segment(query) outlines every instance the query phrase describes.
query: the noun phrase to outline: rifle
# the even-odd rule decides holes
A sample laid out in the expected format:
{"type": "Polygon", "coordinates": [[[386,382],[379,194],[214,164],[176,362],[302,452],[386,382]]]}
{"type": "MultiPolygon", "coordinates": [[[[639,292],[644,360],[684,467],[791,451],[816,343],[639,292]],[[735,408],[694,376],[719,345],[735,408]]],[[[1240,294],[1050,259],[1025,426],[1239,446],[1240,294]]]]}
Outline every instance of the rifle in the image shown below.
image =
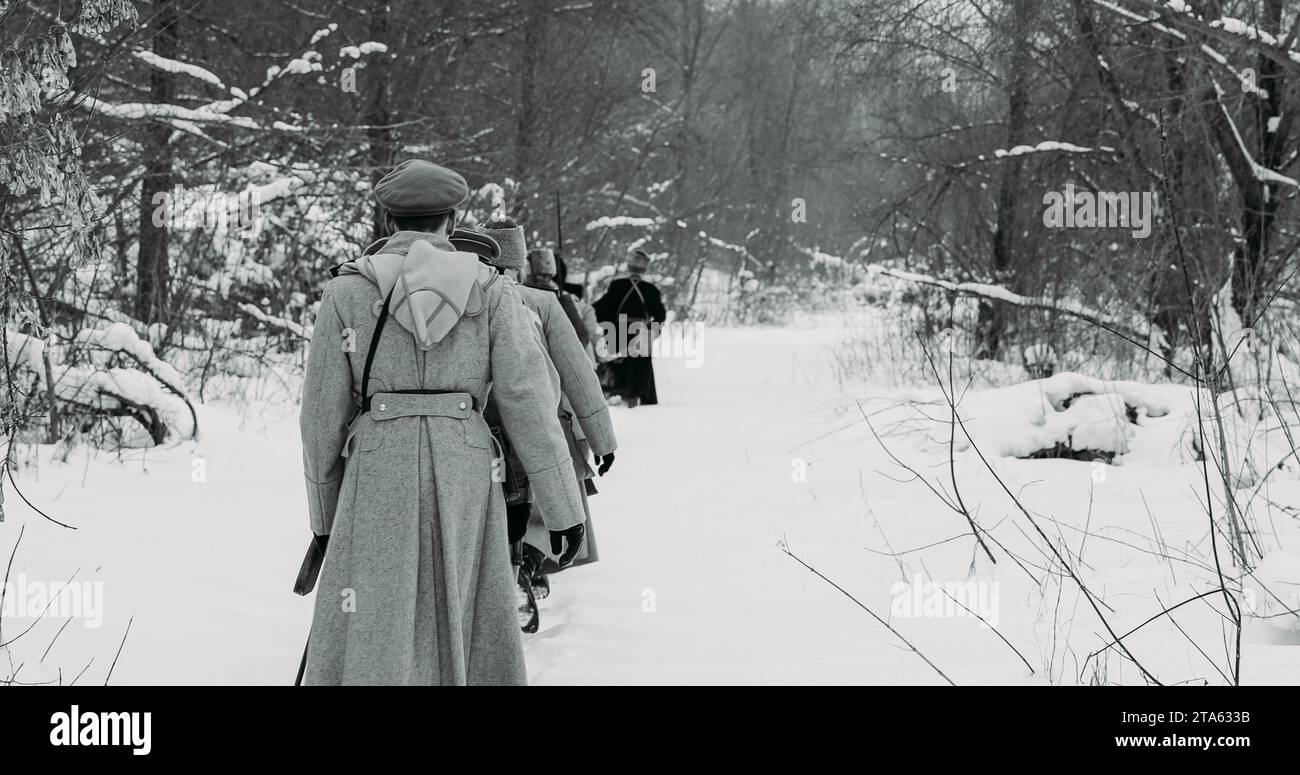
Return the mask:
{"type": "MultiPolygon", "coordinates": [[[[329,535],[314,535],[305,555],[293,589],[296,595],[304,596],[311,592],[317,582],[324,558],[329,539],[329,535]]],[[[294,684],[296,686],[301,685],[304,676],[309,642],[304,648],[303,654],[294,684]]]]}
{"type": "Polygon", "coordinates": [[[562,215],[560,195],[557,189],[554,194],[556,216],[557,232],[557,241],[556,254],[562,254],[563,248],[563,236],[562,215]]]}
{"type": "MultiPolygon", "coordinates": [[[[562,258],[563,252],[563,237],[562,214],[560,195],[557,189],[554,193],[557,231],[557,241],[556,256],[562,258]]],[[[580,284],[566,282],[560,283],[561,289],[578,298],[583,298],[585,294],[585,287],[580,284]]],[[[575,321],[575,327],[579,327],[580,338],[586,335],[575,321]]],[[[584,339],[583,344],[587,344],[588,340],[584,339]]]]}
{"type": "Polygon", "coordinates": [[[313,590],[320,573],[329,539],[328,535],[313,537],[306,552],[293,589],[294,593],[304,597],[313,590]]]}

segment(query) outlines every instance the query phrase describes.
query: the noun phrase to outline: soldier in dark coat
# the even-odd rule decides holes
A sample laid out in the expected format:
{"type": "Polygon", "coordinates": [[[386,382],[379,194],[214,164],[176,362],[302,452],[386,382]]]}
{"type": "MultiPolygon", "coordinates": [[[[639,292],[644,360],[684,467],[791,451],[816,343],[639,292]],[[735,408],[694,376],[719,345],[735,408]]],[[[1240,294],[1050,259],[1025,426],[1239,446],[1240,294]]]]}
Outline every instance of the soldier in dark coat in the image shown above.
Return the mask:
{"type": "Polygon", "coordinates": [[[619,357],[607,365],[611,378],[610,393],[619,396],[627,407],[658,404],[651,355],[651,344],[654,327],[666,320],[666,313],[659,289],[642,277],[649,267],[649,257],[644,251],[636,250],[628,261],[629,276],[612,280],[606,292],[594,305],[597,317],[605,331],[606,344],[611,353],[617,353],[619,357]]]}

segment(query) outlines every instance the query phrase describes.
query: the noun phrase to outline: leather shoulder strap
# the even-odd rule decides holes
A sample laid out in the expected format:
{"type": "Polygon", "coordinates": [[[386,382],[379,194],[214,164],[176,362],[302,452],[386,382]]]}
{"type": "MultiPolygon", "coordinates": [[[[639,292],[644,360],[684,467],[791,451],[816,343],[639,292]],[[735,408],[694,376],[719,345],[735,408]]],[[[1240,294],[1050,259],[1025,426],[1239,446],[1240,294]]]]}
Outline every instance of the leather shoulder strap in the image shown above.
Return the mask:
{"type": "Polygon", "coordinates": [[[639,297],[644,308],[646,302],[644,296],[638,287],[638,281],[632,278],[629,289],[618,306],[616,314],[621,313],[624,306],[629,298],[634,292],[639,297]]]}
{"type": "Polygon", "coordinates": [[[371,339],[363,370],[362,403],[362,412],[369,412],[371,405],[371,399],[369,393],[369,383],[372,364],[375,357],[385,324],[389,314],[389,307],[392,296],[396,289],[396,282],[384,300],[371,339]]]}

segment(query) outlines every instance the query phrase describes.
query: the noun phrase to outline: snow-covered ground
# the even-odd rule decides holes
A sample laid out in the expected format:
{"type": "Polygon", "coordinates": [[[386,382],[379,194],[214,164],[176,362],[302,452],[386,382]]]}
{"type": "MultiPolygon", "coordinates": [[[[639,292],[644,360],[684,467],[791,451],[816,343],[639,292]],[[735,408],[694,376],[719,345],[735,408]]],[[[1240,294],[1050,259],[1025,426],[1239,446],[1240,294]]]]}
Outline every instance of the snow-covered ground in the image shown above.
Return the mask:
{"type": "MultiPolygon", "coordinates": [[[[936,683],[945,680],[867,612],[783,552],[783,545],[880,615],[956,684],[1142,682],[1140,673],[1112,650],[1090,661],[1087,655],[1107,645],[1106,630],[1074,584],[1047,561],[1043,541],[971,450],[959,445],[956,460],[962,499],[995,540],[996,565],[977,554],[965,521],[890,458],[890,452],[950,493],[945,424],[917,422],[899,400],[938,398],[930,386],[908,392],[836,383],[827,352],[842,334],[842,320],[826,316],[779,328],[709,329],[703,333],[703,360],[680,357],[655,362],[663,405],[613,411],[621,449],[592,504],[602,560],[553,577],[553,595],[542,604],[542,631],[526,639],[530,675],[534,683],[936,683]],[[919,576],[942,584],[997,627],[995,632],[922,585],[905,586],[919,576]]],[[[24,682],[103,683],[130,621],[130,633],[112,674],[112,683],[289,683],[301,654],[312,605],[289,590],[308,535],[294,406],[282,401],[200,406],[201,442],[116,457],[79,448],[64,462],[54,462],[48,449],[18,479],[25,495],[74,532],[35,516],[8,486],[0,546],[6,560],[21,528],[26,528],[9,576],[32,582],[101,582],[102,626],[88,629],[81,620],[42,619],[0,659],[0,674],[24,682]]],[[[1214,578],[1200,470],[1180,451],[1186,416],[1143,417],[1121,465],[989,457],[1044,531],[1063,547],[1117,634],[1125,633],[1172,604],[1205,592],[1214,578]]],[[[1217,598],[1187,604],[1124,640],[1134,657],[1163,682],[1222,682],[1230,670],[1217,598]]],[[[1250,621],[1244,638],[1243,683],[1300,683],[1300,636],[1270,623],[1250,621]]],[[[1297,519],[1281,513],[1260,523],[1272,586],[1300,591],[1297,519]]],[[[1016,420],[975,416],[999,404],[971,395],[968,409],[977,441],[1016,420]]],[[[1300,506],[1300,483],[1290,474],[1269,483],[1268,497],[1280,505],[1300,506]]],[[[6,618],[0,643],[32,623],[6,618]]],[[[1163,387],[1157,397],[1177,405],[1183,391],[1163,387]]]]}

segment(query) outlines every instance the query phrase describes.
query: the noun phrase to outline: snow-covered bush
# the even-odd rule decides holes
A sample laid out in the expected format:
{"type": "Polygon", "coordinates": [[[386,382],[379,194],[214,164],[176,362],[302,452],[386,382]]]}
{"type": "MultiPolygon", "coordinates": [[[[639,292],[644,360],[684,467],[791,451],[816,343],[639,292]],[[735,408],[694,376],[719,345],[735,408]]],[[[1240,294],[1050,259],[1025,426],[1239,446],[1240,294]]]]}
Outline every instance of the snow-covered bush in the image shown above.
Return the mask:
{"type": "MultiPolygon", "coordinates": [[[[1048,378],[967,394],[960,406],[965,427],[981,450],[994,455],[1024,458],[1058,457],[1109,462],[1130,451],[1130,442],[1145,418],[1161,418],[1170,413],[1180,390],[1176,388],[1158,388],[1134,382],[1100,380],[1076,373],[1061,373],[1048,378]]],[[[948,444],[948,428],[930,430],[935,443],[948,444]]],[[[962,452],[970,447],[970,442],[960,433],[955,446],[962,452]]]]}
{"type": "Polygon", "coordinates": [[[741,272],[732,294],[731,303],[732,317],[735,322],[747,325],[772,325],[786,322],[794,310],[796,298],[792,290],[786,285],[764,285],[747,270],[741,272]]]}
{"type": "Polygon", "coordinates": [[[30,386],[22,395],[22,404],[31,422],[25,430],[35,440],[83,438],[101,445],[135,447],[161,444],[168,441],[194,437],[197,433],[197,418],[179,371],[156,355],[152,346],[125,323],[112,323],[99,328],[81,330],[71,341],[47,351],[43,342],[28,335],[7,331],[11,369],[16,382],[30,386]],[[32,435],[39,426],[44,432],[32,435]],[[47,372],[54,382],[47,382],[47,372]]]}

